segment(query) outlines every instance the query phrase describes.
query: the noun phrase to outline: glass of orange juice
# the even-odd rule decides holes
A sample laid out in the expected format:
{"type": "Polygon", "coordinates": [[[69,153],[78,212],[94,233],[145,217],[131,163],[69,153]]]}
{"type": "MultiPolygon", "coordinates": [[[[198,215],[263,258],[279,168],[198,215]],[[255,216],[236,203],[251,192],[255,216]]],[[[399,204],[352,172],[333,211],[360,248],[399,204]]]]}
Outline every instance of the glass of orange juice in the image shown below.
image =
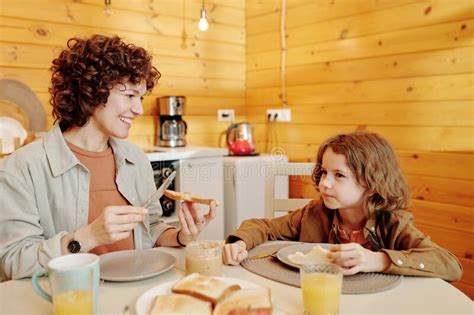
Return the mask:
{"type": "Polygon", "coordinates": [[[46,270],[39,270],[33,275],[32,280],[33,288],[39,296],[52,303],[55,315],[92,315],[96,313],[98,301],[100,270],[99,259],[97,255],[86,253],[79,253],[62,256],[49,261],[46,270]],[[50,293],[46,292],[40,284],[39,278],[43,275],[49,280],[50,293]]]}
{"type": "Polygon", "coordinates": [[[339,266],[332,264],[307,264],[309,265],[304,265],[300,268],[301,284],[305,314],[308,315],[331,315],[338,314],[342,283],[343,276],[342,271],[339,266]]]}

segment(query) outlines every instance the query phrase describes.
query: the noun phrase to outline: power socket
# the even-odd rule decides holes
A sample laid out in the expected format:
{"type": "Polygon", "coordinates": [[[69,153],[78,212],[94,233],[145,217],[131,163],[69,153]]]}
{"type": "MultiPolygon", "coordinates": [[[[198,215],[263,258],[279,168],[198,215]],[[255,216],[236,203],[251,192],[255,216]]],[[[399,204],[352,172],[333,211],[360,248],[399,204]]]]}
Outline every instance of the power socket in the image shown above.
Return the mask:
{"type": "Polygon", "coordinates": [[[222,122],[224,121],[228,121],[233,122],[235,119],[235,113],[234,109],[218,109],[217,114],[217,120],[222,122]]]}
{"type": "Polygon", "coordinates": [[[291,122],[291,109],[267,109],[267,121],[275,122],[291,122]]]}

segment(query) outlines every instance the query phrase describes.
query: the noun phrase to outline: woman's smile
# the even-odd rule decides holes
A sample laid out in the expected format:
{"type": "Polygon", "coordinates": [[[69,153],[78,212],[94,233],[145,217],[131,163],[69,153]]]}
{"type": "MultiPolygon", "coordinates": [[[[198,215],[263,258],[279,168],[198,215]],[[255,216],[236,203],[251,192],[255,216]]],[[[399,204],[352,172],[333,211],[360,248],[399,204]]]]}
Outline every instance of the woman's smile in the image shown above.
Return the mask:
{"type": "Polygon", "coordinates": [[[119,119],[124,123],[130,126],[131,126],[131,124],[134,118],[123,116],[119,116],[119,119]]]}

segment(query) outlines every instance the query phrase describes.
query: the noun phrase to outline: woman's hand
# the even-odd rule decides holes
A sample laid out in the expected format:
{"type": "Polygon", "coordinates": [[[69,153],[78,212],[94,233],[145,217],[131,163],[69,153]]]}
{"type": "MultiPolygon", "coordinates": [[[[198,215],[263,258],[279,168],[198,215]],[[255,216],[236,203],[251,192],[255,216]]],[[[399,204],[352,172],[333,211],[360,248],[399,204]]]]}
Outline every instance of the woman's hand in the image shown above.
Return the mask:
{"type": "Polygon", "coordinates": [[[247,258],[248,254],[247,250],[246,249],[246,244],[244,241],[240,240],[234,243],[224,245],[223,257],[223,260],[225,264],[232,265],[236,265],[240,264],[240,262],[247,258]]]}
{"type": "Polygon", "coordinates": [[[144,221],[145,217],[148,212],[146,208],[132,206],[126,205],[128,206],[111,206],[105,207],[101,214],[90,224],[79,229],[74,233],[74,237],[78,239],[84,247],[83,250],[88,251],[100,245],[110,244],[129,237],[136,225],[144,221]]]}
{"type": "Polygon", "coordinates": [[[330,252],[327,257],[334,263],[342,267],[344,275],[353,275],[359,272],[380,272],[385,270],[390,264],[390,260],[387,254],[383,252],[374,252],[363,247],[357,243],[349,243],[345,244],[335,245],[330,248],[330,252]]]}
{"type": "Polygon", "coordinates": [[[181,208],[178,212],[178,217],[180,225],[180,232],[178,237],[181,243],[185,245],[194,240],[195,240],[202,230],[208,225],[211,220],[215,218],[216,214],[216,205],[214,202],[210,204],[208,213],[205,215],[201,214],[198,209],[198,204],[185,201],[181,203],[181,208]]]}

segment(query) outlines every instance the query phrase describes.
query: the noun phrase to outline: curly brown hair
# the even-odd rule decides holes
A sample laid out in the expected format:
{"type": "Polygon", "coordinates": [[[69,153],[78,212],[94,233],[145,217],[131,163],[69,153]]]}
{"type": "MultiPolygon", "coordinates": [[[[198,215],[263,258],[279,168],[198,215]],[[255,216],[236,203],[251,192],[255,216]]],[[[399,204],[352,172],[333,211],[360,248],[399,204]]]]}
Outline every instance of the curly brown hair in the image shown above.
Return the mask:
{"type": "Polygon", "coordinates": [[[145,49],[134,45],[124,43],[120,37],[116,36],[109,37],[100,35],[93,35],[85,39],[75,37],[68,40],[67,46],[52,63],[51,69],[52,73],[51,86],[49,90],[51,95],[50,104],[54,107],[52,112],[55,122],[59,120],[60,127],[64,131],[76,126],[81,127],[87,123],[96,107],[100,105],[105,105],[110,93],[110,89],[118,83],[130,82],[135,85],[145,81],[147,91],[150,92],[162,74],[152,65],[152,57],[145,49]]]}
{"type": "Polygon", "coordinates": [[[360,132],[341,134],[326,140],[320,147],[317,154],[315,167],[312,174],[313,181],[316,185],[316,188],[319,192],[319,184],[322,173],[322,163],[323,155],[328,148],[332,149],[334,153],[344,155],[348,166],[360,184],[367,188],[365,196],[364,208],[365,216],[368,218],[376,214],[380,211],[390,211],[398,209],[408,209],[410,198],[410,190],[403,176],[394,151],[390,144],[386,140],[376,133],[360,132]]]}

